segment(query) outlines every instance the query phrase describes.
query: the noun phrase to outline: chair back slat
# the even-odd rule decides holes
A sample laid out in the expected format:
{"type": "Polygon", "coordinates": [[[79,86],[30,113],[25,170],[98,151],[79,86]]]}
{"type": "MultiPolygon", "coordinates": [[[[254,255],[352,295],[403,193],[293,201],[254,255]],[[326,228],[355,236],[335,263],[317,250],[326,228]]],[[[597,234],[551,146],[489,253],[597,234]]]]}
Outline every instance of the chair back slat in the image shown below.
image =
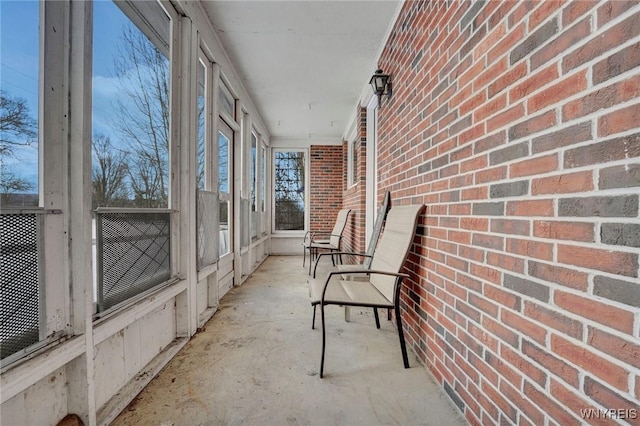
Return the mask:
{"type": "MultiPolygon", "coordinates": [[[[419,216],[424,206],[425,205],[413,205],[395,206],[390,209],[385,222],[385,226],[379,241],[372,260],[371,265],[371,270],[379,270],[387,272],[399,273],[402,267],[405,262],[415,235],[419,216]]],[[[392,276],[388,276],[376,274],[371,274],[371,283],[386,297],[390,300],[394,300],[395,293],[394,289],[396,278],[392,276]]]]}
{"type": "Polygon", "coordinates": [[[382,229],[384,223],[389,210],[391,206],[390,197],[390,192],[386,191],[383,203],[379,209],[374,226],[374,227],[366,252],[367,257],[364,258],[363,267],[366,269],[370,269],[373,255],[377,246],[382,229]]]}
{"type": "Polygon", "coordinates": [[[336,247],[339,247],[340,239],[343,232],[346,226],[348,217],[351,210],[349,209],[341,209],[338,213],[334,227],[331,234],[330,240],[330,244],[336,247]]]}

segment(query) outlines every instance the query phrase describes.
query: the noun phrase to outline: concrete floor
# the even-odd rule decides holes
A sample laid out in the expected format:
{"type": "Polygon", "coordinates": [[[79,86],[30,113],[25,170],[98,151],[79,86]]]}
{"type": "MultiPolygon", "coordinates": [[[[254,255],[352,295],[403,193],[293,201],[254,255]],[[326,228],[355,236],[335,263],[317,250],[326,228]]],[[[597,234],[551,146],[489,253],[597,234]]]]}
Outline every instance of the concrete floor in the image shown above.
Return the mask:
{"type": "Polygon", "coordinates": [[[465,420],[409,349],[410,370],[403,368],[397,333],[392,322],[386,321],[386,315],[381,315],[382,329],[376,330],[372,310],[351,309],[351,322],[344,322],[344,310],[334,306],[327,309],[327,349],[324,379],[318,377],[322,331],[311,329],[312,310],[309,301],[305,270],[301,265],[301,257],[269,257],[242,286],[233,289],[222,299],[220,309],[208,323],[115,420],[112,425],[396,425],[464,425],[465,420]]]}

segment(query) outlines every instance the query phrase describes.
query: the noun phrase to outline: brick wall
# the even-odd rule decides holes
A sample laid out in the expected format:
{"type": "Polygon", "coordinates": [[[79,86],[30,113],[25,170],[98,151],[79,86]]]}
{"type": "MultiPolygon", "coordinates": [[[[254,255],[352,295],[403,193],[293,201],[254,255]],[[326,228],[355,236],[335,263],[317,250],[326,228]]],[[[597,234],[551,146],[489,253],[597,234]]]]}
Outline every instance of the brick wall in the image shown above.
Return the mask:
{"type": "MultiPolygon", "coordinates": [[[[349,208],[353,210],[350,218],[350,225],[345,236],[344,245],[345,251],[358,252],[362,252],[366,251],[365,233],[366,221],[366,128],[366,108],[358,107],[357,116],[357,141],[355,149],[356,165],[354,172],[354,177],[355,185],[349,186],[345,179],[345,190],[343,196],[343,202],[344,208],[349,208]]],[[[346,168],[349,160],[348,155],[348,144],[352,141],[344,143],[344,151],[345,177],[346,175],[346,168]]],[[[347,263],[349,262],[360,263],[364,260],[360,257],[343,260],[347,263]]]]}
{"type": "Polygon", "coordinates": [[[316,232],[330,232],[334,227],[338,211],[342,208],[342,189],[344,184],[343,159],[343,146],[312,145],[310,151],[310,230],[316,232]]]}
{"type": "Polygon", "coordinates": [[[421,202],[428,206],[407,268],[412,276],[403,296],[409,341],[439,383],[471,424],[580,424],[583,409],[617,409],[626,422],[638,424],[640,395],[640,287],[638,259],[640,252],[640,3],[620,1],[530,2],[517,1],[406,1],[379,61],[380,68],[392,75],[394,91],[392,99],[383,98],[379,114],[379,191],[391,190],[394,204],[421,202]]]}

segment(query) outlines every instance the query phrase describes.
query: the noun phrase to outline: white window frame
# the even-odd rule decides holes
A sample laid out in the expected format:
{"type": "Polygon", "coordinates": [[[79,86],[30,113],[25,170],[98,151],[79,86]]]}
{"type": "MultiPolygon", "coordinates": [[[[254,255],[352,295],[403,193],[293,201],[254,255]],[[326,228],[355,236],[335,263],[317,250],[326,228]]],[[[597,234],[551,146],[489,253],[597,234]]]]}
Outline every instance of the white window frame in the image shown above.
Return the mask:
{"type": "MultiPolygon", "coordinates": [[[[234,249],[234,200],[233,196],[234,190],[234,178],[233,174],[234,156],[235,133],[233,126],[229,125],[222,117],[219,117],[218,122],[218,131],[217,136],[221,133],[228,137],[231,136],[229,140],[227,166],[228,192],[224,192],[218,188],[219,200],[221,205],[224,202],[228,202],[228,238],[229,250],[224,253],[220,253],[220,258],[231,255],[233,257],[234,249]],[[225,130],[230,131],[230,135],[225,134],[225,130]]],[[[216,140],[216,146],[219,150],[218,140],[216,140]]],[[[218,164],[218,173],[215,175],[219,175],[219,170],[220,164],[218,164]]],[[[219,246],[222,247],[222,241],[219,246]]]]}
{"type": "Polygon", "coordinates": [[[259,211],[260,221],[259,234],[264,236],[267,232],[266,216],[267,208],[267,191],[266,193],[268,171],[267,166],[267,158],[268,152],[267,147],[263,140],[261,140],[259,148],[259,183],[259,211]]]}
{"type": "Polygon", "coordinates": [[[309,200],[310,195],[308,189],[310,185],[310,178],[309,174],[310,168],[310,153],[308,148],[294,148],[278,147],[276,148],[272,148],[271,169],[273,172],[272,182],[271,189],[272,187],[271,200],[271,231],[273,234],[288,235],[303,235],[308,230],[309,224],[309,200]],[[304,184],[305,188],[304,203],[304,230],[277,230],[275,222],[276,216],[275,211],[276,207],[275,194],[275,161],[277,152],[303,152],[305,157],[305,180],[304,184]]]}
{"type": "Polygon", "coordinates": [[[357,181],[357,172],[356,168],[357,160],[356,153],[357,155],[357,150],[358,138],[354,137],[351,141],[348,142],[348,154],[347,175],[348,181],[347,187],[350,188],[356,185],[357,181]]]}

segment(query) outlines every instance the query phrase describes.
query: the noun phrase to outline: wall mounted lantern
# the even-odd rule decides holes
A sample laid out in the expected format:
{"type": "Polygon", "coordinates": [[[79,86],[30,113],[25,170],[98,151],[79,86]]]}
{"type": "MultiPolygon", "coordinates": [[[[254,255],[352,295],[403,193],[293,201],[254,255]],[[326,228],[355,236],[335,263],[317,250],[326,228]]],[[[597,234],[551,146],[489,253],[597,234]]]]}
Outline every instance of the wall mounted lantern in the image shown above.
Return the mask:
{"type": "Polygon", "coordinates": [[[392,87],[389,74],[384,74],[382,70],[378,69],[371,78],[369,83],[372,87],[375,95],[378,97],[378,104],[380,104],[382,94],[386,94],[389,99],[392,94],[392,87]]]}

